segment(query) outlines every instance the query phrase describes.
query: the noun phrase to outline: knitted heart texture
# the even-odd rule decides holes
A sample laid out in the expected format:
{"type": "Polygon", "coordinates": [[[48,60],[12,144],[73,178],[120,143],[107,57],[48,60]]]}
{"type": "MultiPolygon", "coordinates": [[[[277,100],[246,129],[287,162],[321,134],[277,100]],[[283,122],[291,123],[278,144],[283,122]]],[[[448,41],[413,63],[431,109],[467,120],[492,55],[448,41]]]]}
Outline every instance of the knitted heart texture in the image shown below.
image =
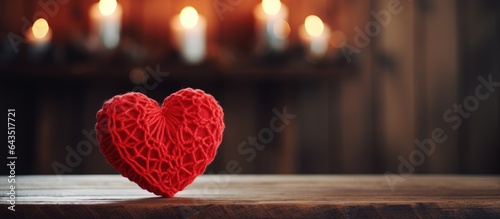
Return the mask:
{"type": "Polygon", "coordinates": [[[225,127],[223,119],[224,114],[222,108],[212,96],[199,89],[186,88],[178,91],[165,98],[161,107],[157,102],[140,93],[132,92],[116,96],[105,102],[101,110],[97,112],[96,134],[100,149],[109,164],[126,178],[136,183],[142,188],[155,194],[167,197],[172,197],[177,193],[193,182],[196,177],[204,172],[208,164],[212,163],[222,139],[223,131],[225,127]]]}

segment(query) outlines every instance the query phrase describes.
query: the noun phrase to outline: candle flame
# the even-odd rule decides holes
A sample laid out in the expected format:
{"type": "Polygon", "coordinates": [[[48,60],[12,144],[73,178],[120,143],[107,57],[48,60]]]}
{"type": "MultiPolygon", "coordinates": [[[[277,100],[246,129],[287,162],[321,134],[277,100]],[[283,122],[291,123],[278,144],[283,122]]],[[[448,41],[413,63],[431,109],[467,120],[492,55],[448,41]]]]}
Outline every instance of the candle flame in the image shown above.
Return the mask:
{"type": "Polygon", "coordinates": [[[312,36],[317,37],[321,36],[324,30],[324,25],[322,21],[319,17],[314,15],[309,15],[305,20],[305,28],[307,33],[312,36]]]}
{"type": "Polygon", "coordinates": [[[47,34],[49,30],[49,26],[46,20],[42,18],[38,18],[34,23],[32,27],[33,36],[38,39],[40,39],[44,38],[47,34]]]}
{"type": "Polygon", "coordinates": [[[281,39],[286,39],[289,35],[291,31],[290,25],[284,20],[282,19],[277,21],[276,21],[273,27],[273,31],[276,37],[280,38],[281,39]]]}
{"type": "Polygon", "coordinates": [[[183,27],[188,28],[192,28],[196,26],[198,22],[199,16],[197,12],[197,10],[190,6],[186,6],[188,7],[183,8],[180,14],[180,22],[183,27]]]}
{"type": "Polygon", "coordinates": [[[117,4],[116,0],[100,0],[99,5],[99,9],[101,13],[102,14],[106,16],[113,14],[113,13],[116,9],[117,8],[117,4]]]}
{"type": "Polygon", "coordinates": [[[269,15],[277,15],[281,8],[281,4],[280,0],[263,0],[262,2],[262,6],[265,13],[269,15]]]}

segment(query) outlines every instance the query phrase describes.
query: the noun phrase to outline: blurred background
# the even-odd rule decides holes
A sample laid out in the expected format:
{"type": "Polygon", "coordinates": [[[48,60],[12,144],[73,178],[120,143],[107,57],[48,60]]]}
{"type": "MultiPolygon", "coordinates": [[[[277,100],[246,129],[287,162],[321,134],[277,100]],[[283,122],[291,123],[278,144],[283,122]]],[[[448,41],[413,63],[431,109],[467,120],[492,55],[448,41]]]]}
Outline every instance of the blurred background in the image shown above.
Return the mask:
{"type": "MultiPolygon", "coordinates": [[[[116,95],[131,91],[140,91],[161,103],[166,96],[182,88],[189,87],[202,89],[214,96],[224,108],[226,127],[222,144],[214,161],[205,173],[224,173],[229,162],[238,164],[242,173],[397,173],[402,158],[412,163],[419,148],[414,142],[432,138],[434,129],[441,128],[447,137],[446,141],[435,144],[435,151],[420,164],[415,166],[416,173],[500,174],[500,93],[493,87],[481,87],[480,94],[491,94],[483,100],[476,98],[476,88],[483,84],[477,77],[500,82],[500,1],[492,0],[282,0],[280,9],[287,8],[288,16],[266,11],[268,18],[259,18],[260,0],[234,0],[182,1],[156,0],[142,1],[118,0],[119,18],[94,18],[90,9],[99,1],[86,0],[1,0],[0,5],[0,92],[2,109],[14,108],[16,112],[16,174],[50,174],[115,173],[96,147],[67,161],[67,156],[77,151],[78,146],[94,142],[95,115],[104,101],[116,95]],[[195,8],[200,18],[195,29],[203,34],[174,29],[175,18],[187,5],[195,8]],[[285,106],[288,113],[296,115],[282,130],[260,141],[258,134],[268,127],[276,111],[283,112],[285,106]],[[312,19],[312,27],[305,26],[308,37],[303,38],[305,18],[315,14],[324,24],[312,19]],[[32,25],[40,16],[46,20],[40,24],[42,37],[32,25]],[[249,144],[249,136],[255,136],[264,147],[254,147],[249,144]],[[281,23],[270,30],[269,24],[277,15],[281,23]],[[314,31],[319,28],[319,34],[329,33],[324,42],[314,31]]],[[[1,174],[7,174],[7,168],[1,168],[1,174]]]]}

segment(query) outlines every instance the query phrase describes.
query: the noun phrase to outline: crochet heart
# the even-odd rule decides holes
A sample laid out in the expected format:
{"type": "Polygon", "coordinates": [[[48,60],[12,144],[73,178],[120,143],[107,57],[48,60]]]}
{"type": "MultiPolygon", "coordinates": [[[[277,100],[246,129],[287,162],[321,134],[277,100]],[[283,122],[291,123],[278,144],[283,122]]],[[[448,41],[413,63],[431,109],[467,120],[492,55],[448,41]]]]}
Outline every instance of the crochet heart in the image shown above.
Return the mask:
{"type": "Polygon", "coordinates": [[[96,133],[100,148],[109,164],[125,177],[154,194],[171,197],[194,181],[196,177],[204,172],[208,164],[213,161],[218,147],[222,140],[222,136],[225,126],[223,120],[223,111],[214,98],[202,90],[187,88],[179,91],[165,98],[161,107],[153,100],[140,93],[134,92],[116,96],[105,102],[97,114],[96,133]]]}

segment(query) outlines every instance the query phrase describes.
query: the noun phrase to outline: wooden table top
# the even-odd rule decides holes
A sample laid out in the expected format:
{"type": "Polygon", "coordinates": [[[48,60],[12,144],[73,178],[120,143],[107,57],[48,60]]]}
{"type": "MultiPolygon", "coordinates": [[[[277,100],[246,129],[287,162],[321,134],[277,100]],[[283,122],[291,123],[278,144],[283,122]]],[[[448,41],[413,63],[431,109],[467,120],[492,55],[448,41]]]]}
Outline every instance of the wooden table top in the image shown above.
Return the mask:
{"type": "Polygon", "coordinates": [[[161,198],[141,189],[135,184],[118,175],[70,175],[62,176],[40,175],[38,176],[16,176],[16,203],[15,212],[8,210],[9,203],[7,179],[0,182],[1,194],[0,218],[18,217],[23,218],[37,216],[37,218],[87,218],[91,217],[104,218],[218,218],[222,217],[235,218],[330,218],[334,217],[403,218],[428,218],[459,217],[500,218],[500,176],[426,175],[413,175],[396,184],[393,192],[383,175],[203,175],[197,178],[194,183],[179,193],[173,198],[161,198]]]}

